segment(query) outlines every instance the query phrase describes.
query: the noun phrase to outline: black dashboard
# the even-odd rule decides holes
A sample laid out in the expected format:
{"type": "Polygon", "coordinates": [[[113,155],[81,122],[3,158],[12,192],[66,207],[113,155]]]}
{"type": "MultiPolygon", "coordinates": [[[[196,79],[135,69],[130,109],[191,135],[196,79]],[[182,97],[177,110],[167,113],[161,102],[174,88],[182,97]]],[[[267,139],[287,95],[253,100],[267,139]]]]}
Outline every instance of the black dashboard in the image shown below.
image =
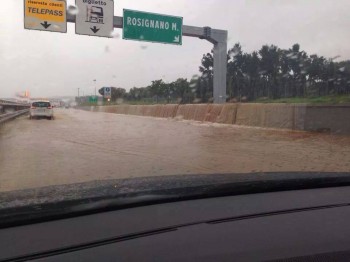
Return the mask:
{"type": "Polygon", "coordinates": [[[241,195],[201,199],[149,205],[70,218],[0,229],[0,261],[25,261],[29,260],[40,261],[266,261],[270,260],[283,261],[350,261],[350,187],[334,187],[241,195]]]}

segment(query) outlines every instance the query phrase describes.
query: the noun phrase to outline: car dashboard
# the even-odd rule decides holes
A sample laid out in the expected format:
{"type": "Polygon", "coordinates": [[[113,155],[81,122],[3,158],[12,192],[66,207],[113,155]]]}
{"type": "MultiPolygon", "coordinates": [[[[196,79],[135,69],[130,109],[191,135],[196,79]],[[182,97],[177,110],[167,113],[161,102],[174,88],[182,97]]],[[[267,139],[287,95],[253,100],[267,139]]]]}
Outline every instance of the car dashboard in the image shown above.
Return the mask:
{"type": "Polygon", "coordinates": [[[296,190],[199,199],[143,206],[33,224],[0,229],[0,261],[174,261],[308,261],[312,259],[327,259],[319,261],[349,261],[350,255],[350,209],[349,205],[350,186],[313,189],[296,190]]]}

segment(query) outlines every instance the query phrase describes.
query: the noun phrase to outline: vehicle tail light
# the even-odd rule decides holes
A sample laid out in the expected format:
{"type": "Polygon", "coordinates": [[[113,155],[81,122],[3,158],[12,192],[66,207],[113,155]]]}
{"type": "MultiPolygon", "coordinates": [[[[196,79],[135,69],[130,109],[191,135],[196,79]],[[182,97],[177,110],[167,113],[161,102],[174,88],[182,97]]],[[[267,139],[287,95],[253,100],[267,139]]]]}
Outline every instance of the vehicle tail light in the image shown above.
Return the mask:
{"type": "Polygon", "coordinates": [[[51,109],[54,107],[50,106],[46,108],[51,109]]]}

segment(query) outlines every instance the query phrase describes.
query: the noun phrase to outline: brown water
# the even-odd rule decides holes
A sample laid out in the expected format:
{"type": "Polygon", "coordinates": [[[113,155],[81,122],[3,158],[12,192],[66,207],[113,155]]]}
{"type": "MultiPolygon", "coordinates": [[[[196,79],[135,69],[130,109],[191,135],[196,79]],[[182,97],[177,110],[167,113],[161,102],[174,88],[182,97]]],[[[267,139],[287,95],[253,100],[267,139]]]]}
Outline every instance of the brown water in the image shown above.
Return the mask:
{"type": "Polygon", "coordinates": [[[346,172],[350,171],[350,137],[300,132],[291,132],[234,126],[183,121],[102,113],[94,113],[72,109],[66,110],[56,110],[56,120],[33,120],[23,117],[11,122],[0,128],[0,191],[6,191],[52,185],[73,183],[104,179],[191,174],[197,174],[281,171],[337,171],[346,172]]]}

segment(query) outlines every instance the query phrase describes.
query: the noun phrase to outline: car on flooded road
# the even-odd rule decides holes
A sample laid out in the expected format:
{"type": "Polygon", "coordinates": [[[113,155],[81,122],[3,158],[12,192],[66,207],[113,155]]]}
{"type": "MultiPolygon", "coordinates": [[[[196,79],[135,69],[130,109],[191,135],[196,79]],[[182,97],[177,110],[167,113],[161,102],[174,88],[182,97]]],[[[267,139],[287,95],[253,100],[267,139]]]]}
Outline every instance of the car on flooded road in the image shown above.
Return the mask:
{"type": "Polygon", "coordinates": [[[30,109],[30,114],[29,118],[32,119],[37,118],[41,118],[43,117],[52,120],[54,119],[54,116],[53,107],[49,101],[34,101],[36,102],[32,102],[30,109]]]}

